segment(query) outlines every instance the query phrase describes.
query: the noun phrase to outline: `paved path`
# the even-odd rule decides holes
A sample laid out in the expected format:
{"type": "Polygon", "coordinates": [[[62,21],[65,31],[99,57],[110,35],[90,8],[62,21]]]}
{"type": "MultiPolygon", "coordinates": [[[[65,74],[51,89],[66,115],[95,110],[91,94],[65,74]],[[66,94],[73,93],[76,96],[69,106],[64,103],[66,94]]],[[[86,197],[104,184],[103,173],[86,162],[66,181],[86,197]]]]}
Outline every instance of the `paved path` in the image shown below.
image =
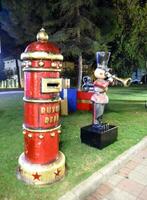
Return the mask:
{"type": "Polygon", "coordinates": [[[7,94],[12,94],[23,93],[25,91],[19,91],[15,90],[17,91],[0,91],[0,95],[7,94]]]}
{"type": "Polygon", "coordinates": [[[109,178],[107,182],[104,183],[99,186],[98,187],[95,192],[94,192],[84,200],[147,200],[147,146],[146,148],[136,155],[134,155],[129,162],[122,167],[119,171],[109,178]]]}

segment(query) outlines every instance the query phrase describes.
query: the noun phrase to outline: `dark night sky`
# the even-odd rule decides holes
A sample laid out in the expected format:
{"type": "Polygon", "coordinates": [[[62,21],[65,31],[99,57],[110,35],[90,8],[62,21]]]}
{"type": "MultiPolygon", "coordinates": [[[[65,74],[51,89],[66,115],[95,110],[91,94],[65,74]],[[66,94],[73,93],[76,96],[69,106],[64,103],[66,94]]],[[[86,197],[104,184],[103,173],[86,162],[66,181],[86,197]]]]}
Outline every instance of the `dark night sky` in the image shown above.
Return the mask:
{"type": "Polygon", "coordinates": [[[1,30],[0,29],[1,44],[1,48],[2,54],[4,57],[8,55],[11,51],[11,47],[12,49],[15,45],[14,39],[11,38],[5,31],[1,30]]]}

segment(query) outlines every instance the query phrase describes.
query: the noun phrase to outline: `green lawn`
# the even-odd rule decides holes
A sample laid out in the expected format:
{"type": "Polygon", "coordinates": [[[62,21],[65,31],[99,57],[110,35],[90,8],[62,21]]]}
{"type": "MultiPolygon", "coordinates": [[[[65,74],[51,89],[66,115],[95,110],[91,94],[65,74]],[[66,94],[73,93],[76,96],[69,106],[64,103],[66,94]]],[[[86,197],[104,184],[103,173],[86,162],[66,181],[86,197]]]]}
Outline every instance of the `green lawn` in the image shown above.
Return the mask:
{"type": "Polygon", "coordinates": [[[34,187],[23,183],[16,178],[16,172],[18,157],[22,153],[23,149],[22,120],[23,122],[23,103],[21,94],[0,95],[0,200],[57,200],[59,197],[96,171],[108,163],[133,145],[139,142],[143,137],[147,135],[147,111],[144,106],[144,103],[147,99],[147,87],[141,87],[119,88],[109,88],[109,96],[110,102],[106,109],[104,116],[104,121],[118,126],[119,130],[118,141],[101,150],[96,149],[80,143],[80,127],[87,125],[91,123],[92,114],[89,112],[77,112],[72,114],[67,117],[62,117],[61,121],[62,125],[62,129],[60,149],[66,156],[66,167],[67,169],[65,178],[60,182],[44,187],[34,187]]]}

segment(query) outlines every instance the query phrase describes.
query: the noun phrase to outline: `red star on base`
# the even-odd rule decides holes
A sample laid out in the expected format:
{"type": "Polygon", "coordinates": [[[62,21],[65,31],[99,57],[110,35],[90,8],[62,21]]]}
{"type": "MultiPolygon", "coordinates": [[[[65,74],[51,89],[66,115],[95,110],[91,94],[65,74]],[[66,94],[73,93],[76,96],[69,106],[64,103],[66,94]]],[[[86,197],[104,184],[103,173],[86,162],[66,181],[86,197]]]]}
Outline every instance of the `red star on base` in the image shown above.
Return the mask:
{"type": "Polygon", "coordinates": [[[61,171],[61,170],[58,169],[54,172],[55,176],[59,176],[61,171]]]}
{"type": "Polygon", "coordinates": [[[40,181],[40,178],[41,174],[40,176],[37,172],[34,174],[31,175],[35,178],[33,179],[36,180],[36,179],[40,181]]]}

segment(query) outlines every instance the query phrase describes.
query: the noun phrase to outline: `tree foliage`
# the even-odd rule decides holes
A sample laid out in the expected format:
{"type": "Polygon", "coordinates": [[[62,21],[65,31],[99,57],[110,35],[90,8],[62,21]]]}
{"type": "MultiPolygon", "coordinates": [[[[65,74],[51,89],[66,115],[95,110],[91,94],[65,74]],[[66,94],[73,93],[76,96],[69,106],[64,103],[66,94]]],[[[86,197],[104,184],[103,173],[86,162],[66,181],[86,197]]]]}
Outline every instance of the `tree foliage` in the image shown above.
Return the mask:
{"type": "MultiPolygon", "coordinates": [[[[14,38],[17,44],[22,44],[26,42],[26,41],[30,41],[34,39],[34,35],[36,35],[36,30],[37,32],[40,28],[42,24],[42,20],[43,16],[40,16],[41,13],[37,14],[39,13],[37,11],[39,7],[40,9],[41,1],[37,1],[33,0],[29,1],[30,0],[20,0],[22,1],[16,0],[10,0],[12,1],[6,0],[2,0],[2,8],[3,8],[1,12],[0,19],[1,24],[1,28],[7,32],[8,32],[11,37],[14,38]]],[[[43,6],[42,4],[42,6],[41,9],[43,6]]]]}
{"type": "MultiPolygon", "coordinates": [[[[78,67],[79,71],[78,82],[78,87],[80,90],[82,75],[82,68],[83,58],[92,57],[98,49],[107,49],[107,47],[104,42],[102,44],[102,38],[100,30],[95,21],[93,13],[93,9],[95,7],[98,11],[98,7],[96,7],[95,1],[91,0],[90,1],[82,0],[74,0],[76,1],[68,0],[62,0],[53,5],[55,6],[54,13],[59,13],[56,17],[57,24],[56,25],[56,30],[54,31],[52,39],[59,43],[60,44],[64,54],[68,57],[71,57],[75,59],[77,58],[78,67]]],[[[44,23],[47,25],[47,22],[44,23]]]]}
{"type": "Polygon", "coordinates": [[[126,76],[125,71],[128,75],[131,72],[133,68],[138,68],[145,67],[147,58],[147,4],[142,4],[137,0],[129,1],[131,0],[123,0],[117,1],[114,0],[114,4],[116,12],[118,32],[115,39],[112,44],[113,48],[113,54],[112,63],[114,63],[117,70],[126,76]]]}
{"type": "Polygon", "coordinates": [[[111,67],[115,69],[118,73],[125,76],[131,72],[133,68],[140,67],[144,67],[147,59],[147,4],[145,0],[87,0],[43,0],[45,1],[37,0],[2,0],[2,8],[0,14],[1,29],[8,33],[10,37],[14,39],[16,45],[22,45],[26,46],[27,43],[34,41],[34,37],[38,31],[42,26],[45,27],[50,35],[50,40],[56,41],[61,48],[66,59],[70,59],[78,63],[79,67],[80,77],[82,70],[82,62],[91,63],[95,60],[95,51],[106,50],[111,51],[111,67]]]}

